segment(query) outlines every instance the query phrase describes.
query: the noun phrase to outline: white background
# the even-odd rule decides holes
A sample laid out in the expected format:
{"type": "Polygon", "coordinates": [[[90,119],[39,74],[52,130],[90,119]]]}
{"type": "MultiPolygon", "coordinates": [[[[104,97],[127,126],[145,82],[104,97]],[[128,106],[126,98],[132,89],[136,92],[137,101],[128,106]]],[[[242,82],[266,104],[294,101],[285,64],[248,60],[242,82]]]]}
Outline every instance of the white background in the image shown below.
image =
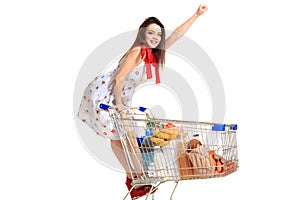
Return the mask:
{"type": "MultiPolygon", "coordinates": [[[[238,140],[239,144],[240,170],[236,173],[221,179],[186,181],[180,183],[173,199],[182,199],[190,196],[196,199],[231,199],[276,198],[295,199],[298,193],[296,185],[299,178],[298,138],[299,100],[298,90],[299,80],[297,70],[300,66],[299,53],[300,42],[298,25],[299,11],[297,1],[255,0],[249,1],[227,0],[169,2],[160,0],[144,1],[15,1],[0,2],[1,35],[0,40],[0,86],[2,94],[1,102],[0,177],[0,199],[10,200],[25,199],[101,199],[108,194],[108,199],[121,199],[126,191],[124,175],[111,170],[98,163],[84,148],[76,131],[73,116],[73,93],[75,81],[82,64],[90,53],[101,43],[117,34],[137,28],[147,16],[156,16],[164,23],[167,29],[174,29],[192,15],[200,3],[206,3],[209,8],[206,14],[200,17],[186,35],[201,45],[214,62],[222,78],[226,96],[226,121],[239,123],[238,140]]],[[[167,199],[174,183],[165,183],[157,192],[156,199],[167,199]]]]}

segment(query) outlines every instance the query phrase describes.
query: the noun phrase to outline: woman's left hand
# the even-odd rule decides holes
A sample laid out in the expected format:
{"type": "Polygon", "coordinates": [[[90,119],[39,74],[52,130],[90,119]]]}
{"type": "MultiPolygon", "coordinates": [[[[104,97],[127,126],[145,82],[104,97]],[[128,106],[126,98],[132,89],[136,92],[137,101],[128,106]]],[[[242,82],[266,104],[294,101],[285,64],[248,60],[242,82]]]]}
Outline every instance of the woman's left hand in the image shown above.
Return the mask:
{"type": "Polygon", "coordinates": [[[197,15],[201,15],[208,10],[208,7],[205,5],[200,5],[196,13],[197,15]]]}
{"type": "Polygon", "coordinates": [[[123,111],[123,109],[124,111],[126,107],[121,103],[116,105],[117,109],[117,110],[119,113],[123,111]]]}

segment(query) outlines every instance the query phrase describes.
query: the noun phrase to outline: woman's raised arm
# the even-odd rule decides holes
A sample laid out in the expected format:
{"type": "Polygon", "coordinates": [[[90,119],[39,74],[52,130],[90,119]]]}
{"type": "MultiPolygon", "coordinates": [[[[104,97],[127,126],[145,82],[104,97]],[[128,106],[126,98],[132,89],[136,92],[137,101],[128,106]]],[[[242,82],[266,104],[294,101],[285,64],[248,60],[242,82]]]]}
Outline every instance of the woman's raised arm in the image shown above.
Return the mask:
{"type": "Polygon", "coordinates": [[[165,48],[167,49],[172,45],[186,33],[186,32],[191,26],[198,17],[208,10],[207,6],[205,5],[200,5],[198,9],[194,15],[192,16],[186,21],[175,29],[171,35],[166,39],[166,46],[165,48]]]}

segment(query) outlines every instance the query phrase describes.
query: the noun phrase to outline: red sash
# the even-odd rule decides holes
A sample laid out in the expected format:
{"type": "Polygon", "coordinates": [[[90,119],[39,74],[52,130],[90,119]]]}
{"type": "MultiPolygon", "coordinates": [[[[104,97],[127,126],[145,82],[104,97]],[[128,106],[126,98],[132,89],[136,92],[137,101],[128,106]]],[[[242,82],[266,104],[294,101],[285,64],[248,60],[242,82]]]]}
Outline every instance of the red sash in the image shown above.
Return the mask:
{"type": "Polygon", "coordinates": [[[143,57],[145,56],[144,61],[146,65],[146,69],[147,79],[148,79],[152,78],[151,63],[155,70],[156,84],[160,83],[159,67],[157,62],[157,58],[156,58],[155,54],[153,54],[151,49],[146,47],[145,45],[142,45],[141,54],[142,58],[143,57]],[[145,54],[145,52],[146,53],[146,57],[145,54]]]}

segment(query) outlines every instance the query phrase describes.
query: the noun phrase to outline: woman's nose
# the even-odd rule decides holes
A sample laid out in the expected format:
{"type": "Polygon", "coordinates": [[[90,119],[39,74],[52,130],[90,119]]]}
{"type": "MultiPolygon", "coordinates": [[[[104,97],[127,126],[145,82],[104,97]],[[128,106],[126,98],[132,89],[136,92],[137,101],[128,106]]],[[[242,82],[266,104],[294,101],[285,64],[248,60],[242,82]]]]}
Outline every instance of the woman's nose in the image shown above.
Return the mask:
{"type": "Polygon", "coordinates": [[[153,39],[154,39],[158,40],[159,38],[159,36],[155,34],[153,35],[153,39]]]}

